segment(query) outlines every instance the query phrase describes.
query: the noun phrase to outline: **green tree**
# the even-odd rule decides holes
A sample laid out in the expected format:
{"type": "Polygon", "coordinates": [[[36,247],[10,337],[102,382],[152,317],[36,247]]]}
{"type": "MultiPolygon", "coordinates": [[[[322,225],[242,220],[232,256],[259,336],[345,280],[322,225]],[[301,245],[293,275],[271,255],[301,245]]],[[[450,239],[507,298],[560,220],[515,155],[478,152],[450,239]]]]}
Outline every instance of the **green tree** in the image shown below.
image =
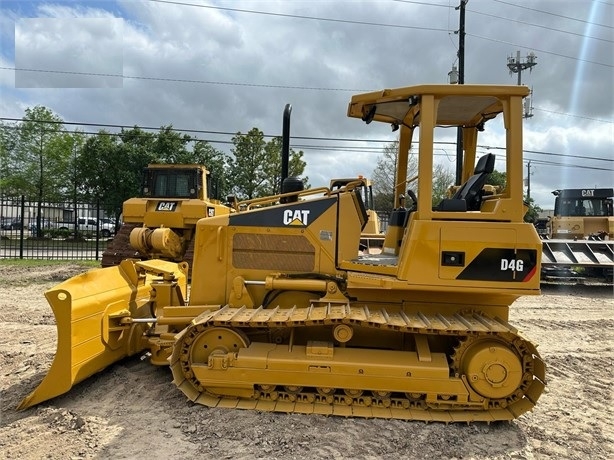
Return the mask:
{"type": "Polygon", "coordinates": [[[535,223],[538,218],[540,213],[543,211],[542,208],[537,205],[532,197],[528,197],[524,195],[525,204],[528,206],[528,209],[524,216],[524,221],[526,222],[535,223]]]}
{"type": "Polygon", "coordinates": [[[75,160],[76,166],[76,173],[80,178],[80,182],[77,186],[77,192],[86,199],[89,200],[100,196],[105,187],[105,179],[108,180],[110,173],[106,168],[117,159],[119,150],[117,138],[105,130],[100,130],[96,135],[88,137],[80,149],[75,160]]]}
{"type": "Polygon", "coordinates": [[[123,203],[124,189],[126,184],[121,165],[124,161],[121,152],[121,148],[118,138],[105,130],[101,130],[94,136],[89,137],[82,146],[76,159],[76,168],[80,181],[75,192],[87,200],[100,200],[103,205],[107,205],[105,211],[112,215],[118,215],[122,206],[117,204],[119,200],[123,203]]]}
{"type": "MultiPolygon", "coordinates": [[[[292,148],[290,149],[289,168],[289,177],[302,177],[302,181],[304,185],[305,189],[307,189],[311,187],[309,183],[309,176],[303,176],[306,165],[306,161],[303,160],[304,152],[301,150],[297,152],[292,148]]],[[[279,169],[281,172],[281,160],[280,158],[279,169]]]]}
{"type": "Polygon", "coordinates": [[[12,158],[17,144],[18,126],[13,123],[5,123],[0,120],[0,193],[5,194],[16,194],[11,188],[11,179],[13,168],[13,160],[12,158]]]}
{"type": "Polygon", "coordinates": [[[162,126],[152,142],[152,150],[153,157],[164,163],[185,164],[195,163],[190,154],[189,146],[192,141],[192,137],[188,135],[179,133],[172,128],[172,124],[168,126],[162,126]]]}
{"type": "Polygon", "coordinates": [[[73,132],[64,132],[53,141],[58,144],[58,150],[68,152],[68,154],[58,159],[56,164],[58,167],[56,173],[60,182],[62,185],[60,191],[65,200],[72,200],[75,205],[78,200],[83,198],[80,188],[81,179],[77,161],[80,152],[86,140],[85,136],[82,132],[77,131],[73,132]]]}
{"type": "MultiPolygon", "coordinates": [[[[229,157],[223,152],[213,147],[206,141],[199,140],[195,142],[193,150],[189,155],[192,163],[204,165],[210,173],[210,188],[209,192],[213,198],[224,200],[231,192],[230,180],[228,171],[229,167],[229,157]]],[[[188,158],[178,157],[178,163],[187,163],[188,158]]]]}
{"type": "Polygon", "coordinates": [[[494,186],[498,186],[502,188],[501,189],[505,188],[506,184],[506,174],[507,173],[498,171],[496,169],[488,176],[487,181],[487,183],[494,186]]]}
{"type": "Polygon", "coordinates": [[[42,106],[37,106],[33,108],[27,108],[17,131],[14,135],[7,133],[3,134],[3,188],[10,194],[22,194],[39,201],[48,200],[62,200],[65,196],[67,186],[64,172],[71,155],[70,140],[66,133],[62,123],[62,119],[47,108],[42,106]]]}
{"type": "Polygon", "coordinates": [[[443,199],[448,197],[448,191],[450,186],[454,184],[455,180],[455,173],[449,168],[441,164],[435,164],[433,170],[433,180],[432,203],[433,206],[437,206],[443,199]]]}
{"type": "Polygon", "coordinates": [[[253,128],[246,134],[237,133],[232,139],[234,146],[231,151],[234,157],[229,161],[230,169],[230,175],[232,182],[232,190],[239,199],[251,199],[257,196],[258,192],[266,181],[268,173],[267,169],[268,153],[265,148],[266,144],[262,131],[256,128],[253,128]]]}
{"type": "Polygon", "coordinates": [[[104,210],[110,215],[119,216],[124,202],[127,198],[141,195],[142,171],[149,163],[160,162],[155,156],[154,149],[155,135],[147,133],[136,126],[128,130],[123,130],[117,136],[102,129],[98,134],[87,139],[82,148],[78,158],[78,168],[81,179],[81,194],[89,200],[100,200],[104,210]]]}
{"type": "MultiPolygon", "coordinates": [[[[398,148],[398,140],[387,145],[378,159],[371,178],[373,184],[374,204],[375,209],[379,211],[390,211],[399,204],[394,204],[394,194],[395,190],[398,148]]],[[[417,157],[410,153],[408,160],[407,178],[410,179],[417,175],[418,166],[417,157]]],[[[407,188],[417,189],[417,182],[412,182],[407,188]]]]}
{"type": "MultiPolygon", "coordinates": [[[[149,163],[163,162],[163,158],[157,157],[157,150],[155,146],[156,139],[156,135],[152,133],[146,132],[137,126],[130,129],[122,129],[119,135],[121,142],[121,146],[122,154],[128,158],[129,162],[139,166],[141,169],[149,163]]],[[[139,178],[141,173],[139,169],[139,178]]]]}
{"type": "MultiPolygon", "coordinates": [[[[265,172],[267,179],[257,191],[257,196],[267,196],[277,194],[281,192],[282,154],[281,156],[282,146],[282,137],[275,137],[265,144],[265,151],[267,159],[265,167],[265,172]]],[[[301,151],[297,152],[290,148],[288,166],[288,173],[289,177],[301,177],[307,164],[303,159],[304,153],[301,151]]],[[[309,188],[308,177],[302,177],[304,188],[309,188]]]]}

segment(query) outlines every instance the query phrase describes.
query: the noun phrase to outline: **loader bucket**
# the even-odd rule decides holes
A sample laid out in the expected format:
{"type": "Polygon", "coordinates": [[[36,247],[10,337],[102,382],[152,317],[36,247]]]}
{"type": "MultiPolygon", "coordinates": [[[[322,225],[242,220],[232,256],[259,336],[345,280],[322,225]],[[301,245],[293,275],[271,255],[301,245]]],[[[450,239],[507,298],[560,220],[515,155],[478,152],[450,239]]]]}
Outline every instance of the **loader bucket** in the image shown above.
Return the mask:
{"type": "Polygon", "coordinates": [[[143,349],[142,333],[149,325],[145,323],[133,323],[126,320],[132,317],[151,317],[149,305],[151,285],[151,277],[137,274],[134,260],[125,260],[118,266],[91,270],[63,282],[45,294],[55,316],[57,328],[57,351],[49,371],[38,387],[21,402],[17,409],[24,409],[67,392],[75,384],[102,370],[111,364],[127,356],[137,353],[143,349]]]}

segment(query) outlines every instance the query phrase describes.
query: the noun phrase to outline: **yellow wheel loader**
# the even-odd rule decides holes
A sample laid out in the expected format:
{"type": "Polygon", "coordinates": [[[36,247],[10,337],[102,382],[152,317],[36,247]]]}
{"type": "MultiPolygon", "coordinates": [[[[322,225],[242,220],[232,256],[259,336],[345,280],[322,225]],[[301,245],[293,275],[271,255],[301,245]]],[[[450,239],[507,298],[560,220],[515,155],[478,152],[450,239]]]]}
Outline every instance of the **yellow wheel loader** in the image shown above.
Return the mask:
{"type": "Polygon", "coordinates": [[[212,183],[209,172],[203,165],[189,164],[150,164],[143,172],[142,192],[140,197],[128,199],[123,205],[122,215],[123,223],[119,230],[102,255],[101,265],[105,267],[117,265],[123,260],[129,258],[147,259],[158,258],[179,262],[184,260],[191,264],[193,255],[193,236],[197,221],[201,218],[230,213],[230,208],[224,205],[217,199],[212,198],[212,183]]]}
{"type": "Polygon", "coordinates": [[[508,322],[509,308],[519,296],[539,294],[541,241],[533,225],[524,222],[522,179],[522,101],[530,92],[525,86],[464,85],[421,85],[356,95],[349,102],[348,117],[391,124],[400,131],[397,165],[397,199],[411,185],[417,191],[405,207],[396,208],[381,254],[358,254],[357,250],[368,215],[359,189],[361,181],[350,181],[337,188],[296,189],[283,194],[241,202],[237,212],[200,219],[196,226],[193,264],[189,300],[186,262],[123,260],[119,266],[93,270],[63,282],[46,293],[58,323],[58,351],[46,378],[20,405],[21,410],[67,392],[74,385],[124,357],[147,352],[153,365],[170,365],[174,384],[192,401],[206,406],[267,411],[449,422],[512,420],[533,408],[545,387],[545,365],[533,344],[508,322]],[[461,126],[463,134],[463,183],[454,196],[433,207],[431,198],[434,136],[461,126]],[[477,134],[486,129],[499,129],[507,144],[502,154],[476,157],[477,134]],[[483,196],[482,187],[497,160],[506,172],[507,184],[499,194],[483,196]],[[419,184],[410,184],[405,175],[410,144],[418,134],[419,184]]]}

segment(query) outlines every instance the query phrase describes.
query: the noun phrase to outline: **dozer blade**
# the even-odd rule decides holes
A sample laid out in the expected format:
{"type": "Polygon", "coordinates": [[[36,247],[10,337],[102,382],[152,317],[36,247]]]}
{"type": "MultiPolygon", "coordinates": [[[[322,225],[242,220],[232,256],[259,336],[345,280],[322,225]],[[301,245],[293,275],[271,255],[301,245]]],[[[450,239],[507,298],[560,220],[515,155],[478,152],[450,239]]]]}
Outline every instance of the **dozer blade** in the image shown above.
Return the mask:
{"type": "MultiPolygon", "coordinates": [[[[125,260],[118,266],[92,270],[65,281],[45,293],[47,299],[55,316],[57,328],[57,351],[49,371],[38,387],[21,402],[17,409],[24,409],[67,392],[75,384],[104,369],[111,364],[123,358],[137,353],[143,349],[142,335],[144,330],[149,327],[149,323],[133,323],[129,318],[152,317],[149,306],[152,275],[138,274],[136,265],[143,264],[132,260],[125,260]]],[[[164,261],[148,261],[148,265],[157,265],[166,269],[175,265],[164,261]]]]}

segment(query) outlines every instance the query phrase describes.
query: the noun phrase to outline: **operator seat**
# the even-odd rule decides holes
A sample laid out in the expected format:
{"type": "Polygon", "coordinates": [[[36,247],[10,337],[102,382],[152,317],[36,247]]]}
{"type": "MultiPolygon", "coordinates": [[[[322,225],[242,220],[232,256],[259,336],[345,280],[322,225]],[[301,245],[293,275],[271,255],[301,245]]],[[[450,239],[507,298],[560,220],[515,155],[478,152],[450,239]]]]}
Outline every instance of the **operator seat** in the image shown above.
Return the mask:
{"type": "Polygon", "coordinates": [[[481,204],[483,194],[482,189],[489,174],[493,172],[496,157],[492,152],[480,157],[474,170],[474,174],[459,188],[451,199],[443,199],[436,210],[440,211],[479,211],[481,204]]]}

